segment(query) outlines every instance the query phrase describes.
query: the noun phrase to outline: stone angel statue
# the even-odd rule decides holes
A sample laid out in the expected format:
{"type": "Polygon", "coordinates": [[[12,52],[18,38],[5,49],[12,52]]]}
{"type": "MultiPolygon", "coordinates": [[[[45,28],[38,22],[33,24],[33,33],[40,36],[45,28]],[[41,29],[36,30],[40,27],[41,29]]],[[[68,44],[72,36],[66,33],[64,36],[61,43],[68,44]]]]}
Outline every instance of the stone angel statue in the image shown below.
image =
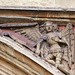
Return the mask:
{"type": "MultiPolygon", "coordinates": [[[[41,49],[43,50],[40,50],[40,44],[39,46],[40,43],[37,44],[37,51],[36,52],[39,56],[40,52],[43,54],[40,56],[44,55],[46,57],[44,57],[46,61],[50,62],[51,63],[55,57],[56,63],[56,68],[59,64],[60,65],[61,60],[63,56],[64,48],[68,46],[69,46],[69,44],[65,37],[62,37],[62,32],[60,32],[59,33],[57,24],[53,24],[52,22],[48,21],[47,21],[44,23],[46,32],[47,33],[43,34],[43,37],[46,37],[44,39],[48,45],[48,46],[47,48],[46,43],[41,49]],[[45,50],[47,50],[43,53],[40,51],[42,51],[45,50]],[[46,48],[45,49],[45,47],[46,47],[46,48]]],[[[66,48],[66,50],[67,50],[67,49],[66,48]]],[[[65,52],[66,52],[66,51],[65,50],[65,52]]],[[[66,55],[66,54],[65,53],[65,55],[66,55]]]]}
{"type": "Polygon", "coordinates": [[[61,64],[61,61],[62,59],[66,61],[70,69],[72,65],[73,62],[74,64],[74,54],[75,48],[74,50],[75,46],[74,48],[75,42],[74,33],[73,29],[73,25],[70,23],[68,23],[64,29],[60,32],[59,32],[57,24],[53,24],[52,22],[48,21],[47,20],[44,24],[44,27],[45,31],[44,29],[45,33],[44,31],[43,36],[46,38],[44,39],[46,43],[42,45],[41,50],[39,44],[38,45],[36,53],[39,54],[41,53],[42,55],[41,56],[45,58],[45,60],[49,62],[49,63],[53,63],[53,59],[54,59],[56,67],[59,66],[63,66],[59,64],[61,64]]]}

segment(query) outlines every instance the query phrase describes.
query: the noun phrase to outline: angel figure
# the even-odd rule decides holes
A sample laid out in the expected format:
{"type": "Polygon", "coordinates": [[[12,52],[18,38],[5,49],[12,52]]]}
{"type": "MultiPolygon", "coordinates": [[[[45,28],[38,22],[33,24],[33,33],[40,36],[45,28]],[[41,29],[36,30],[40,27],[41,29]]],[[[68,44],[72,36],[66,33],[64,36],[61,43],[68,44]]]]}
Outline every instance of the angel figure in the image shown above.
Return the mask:
{"type": "MultiPolygon", "coordinates": [[[[47,55],[45,59],[47,59],[45,60],[49,62],[53,61],[53,58],[57,58],[55,59],[56,61],[56,67],[58,67],[60,65],[61,59],[63,56],[63,50],[62,50],[60,45],[58,44],[64,44],[64,46],[67,46],[68,45],[68,41],[67,43],[66,38],[62,37],[61,32],[58,32],[58,28],[57,24],[53,24],[52,22],[48,21],[45,22],[45,26],[46,34],[44,35],[45,37],[44,41],[45,39],[46,41],[49,45],[50,46],[49,50],[49,54],[47,55]]],[[[40,52],[38,48],[36,52],[38,54],[40,52]]],[[[36,47],[39,47],[39,43],[38,46],[36,47]]]]}

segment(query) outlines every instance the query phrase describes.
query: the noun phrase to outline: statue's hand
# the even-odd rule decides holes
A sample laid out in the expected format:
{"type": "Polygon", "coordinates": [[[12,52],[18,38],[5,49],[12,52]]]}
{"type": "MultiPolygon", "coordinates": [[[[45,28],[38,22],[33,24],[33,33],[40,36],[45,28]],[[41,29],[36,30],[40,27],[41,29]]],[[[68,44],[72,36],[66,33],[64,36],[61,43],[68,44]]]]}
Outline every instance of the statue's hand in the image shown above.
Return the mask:
{"type": "Polygon", "coordinates": [[[44,35],[43,34],[42,39],[46,40],[47,39],[47,35],[44,35]]]}
{"type": "Polygon", "coordinates": [[[52,40],[57,41],[61,40],[57,37],[52,37],[52,40]]]}

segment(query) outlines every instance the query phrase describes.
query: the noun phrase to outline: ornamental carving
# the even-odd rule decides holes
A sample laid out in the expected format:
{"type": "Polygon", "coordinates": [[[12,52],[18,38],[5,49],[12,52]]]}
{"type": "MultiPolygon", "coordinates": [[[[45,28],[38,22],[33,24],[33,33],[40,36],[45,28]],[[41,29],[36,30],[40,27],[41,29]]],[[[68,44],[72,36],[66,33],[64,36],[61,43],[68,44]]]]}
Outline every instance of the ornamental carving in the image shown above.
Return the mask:
{"type": "Polygon", "coordinates": [[[26,48],[30,51],[33,52],[34,56],[38,57],[37,56],[49,63],[55,66],[55,67],[60,69],[61,71],[69,73],[69,69],[70,70],[72,65],[74,62],[74,43],[75,45],[74,40],[75,42],[74,37],[73,25],[70,23],[69,23],[65,26],[63,30],[59,31],[59,26],[57,24],[50,21],[46,21],[42,23],[35,22],[37,23],[21,23],[17,25],[18,24],[14,25],[13,23],[9,24],[11,23],[1,25],[0,28],[1,28],[0,31],[0,35],[3,37],[7,37],[17,42],[22,45],[22,46],[26,48]]]}

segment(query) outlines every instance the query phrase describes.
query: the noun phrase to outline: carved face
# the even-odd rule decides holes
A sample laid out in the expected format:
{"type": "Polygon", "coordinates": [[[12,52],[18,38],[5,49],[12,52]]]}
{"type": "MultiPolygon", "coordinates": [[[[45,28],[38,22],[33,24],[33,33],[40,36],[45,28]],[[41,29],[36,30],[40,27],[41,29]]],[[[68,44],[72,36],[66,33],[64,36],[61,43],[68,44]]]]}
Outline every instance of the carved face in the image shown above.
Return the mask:
{"type": "Polygon", "coordinates": [[[49,32],[58,31],[58,27],[57,24],[53,24],[52,22],[48,21],[46,22],[45,23],[46,31],[49,32]]]}
{"type": "Polygon", "coordinates": [[[51,32],[53,30],[52,23],[53,22],[48,22],[44,23],[46,24],[46,30],[47,32],[51,32]]]}

